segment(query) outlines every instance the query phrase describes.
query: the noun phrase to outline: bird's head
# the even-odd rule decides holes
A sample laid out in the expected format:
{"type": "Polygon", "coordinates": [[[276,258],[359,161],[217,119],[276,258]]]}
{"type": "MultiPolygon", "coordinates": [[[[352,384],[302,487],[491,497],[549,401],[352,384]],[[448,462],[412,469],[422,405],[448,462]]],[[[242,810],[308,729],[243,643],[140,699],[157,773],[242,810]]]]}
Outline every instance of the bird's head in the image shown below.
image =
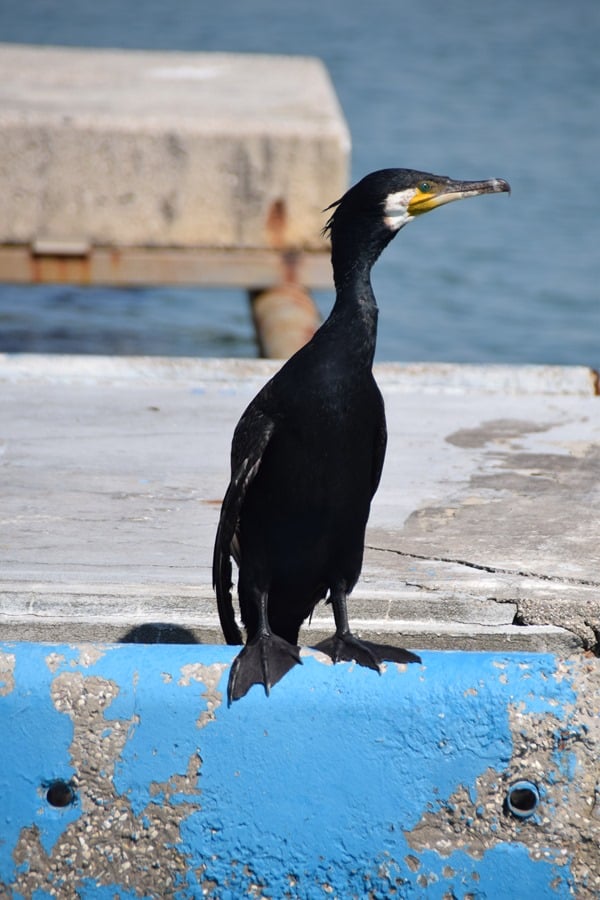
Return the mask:
{"type": "Polygon", "coordinates": [[[481,181],[459,181],[425,172],[406,169],[384,169],[369,174],[347,191],[346,195],[327,208],[334,210],[323,231],[335,240],[336,232],[346,230],[348,226],[355,228],[367,226],[387,233],[387,241],[406,224],[414,218],[435,208],[453,201],[489,193],[510,192],[510,185],[502,179],[492,179],[481,181]]]}

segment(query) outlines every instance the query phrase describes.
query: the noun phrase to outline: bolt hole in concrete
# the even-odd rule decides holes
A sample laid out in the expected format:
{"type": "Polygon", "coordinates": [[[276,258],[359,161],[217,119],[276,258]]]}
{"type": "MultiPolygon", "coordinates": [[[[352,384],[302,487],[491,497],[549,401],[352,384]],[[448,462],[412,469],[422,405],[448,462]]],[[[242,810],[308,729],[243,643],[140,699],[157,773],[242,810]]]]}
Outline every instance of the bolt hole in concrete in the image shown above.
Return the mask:
{"type": "Polygon", "coordinates": [[[51,782],[47,789],[46,796],[47,801],[51,806],[61,808],[72,805],[76,799],[76,795],[74,789],[68,782],[61,780],[51,782]]]}
{"type": "Polygon", "coordinates": [[[536,809],[540,801],[540,796],[538,788],[532,782],[526,781],[519,781],[512,785],[508,790],[505,803],[508,811],[515,816],[522,819],[532,816],[536,809]]]}

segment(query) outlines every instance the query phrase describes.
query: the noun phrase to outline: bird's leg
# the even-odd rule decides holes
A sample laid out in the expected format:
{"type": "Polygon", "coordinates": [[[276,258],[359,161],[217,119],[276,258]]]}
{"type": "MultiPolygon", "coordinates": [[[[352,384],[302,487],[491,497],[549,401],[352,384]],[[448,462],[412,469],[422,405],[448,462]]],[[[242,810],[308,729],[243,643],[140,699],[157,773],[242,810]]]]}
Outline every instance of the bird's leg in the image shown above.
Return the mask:
{"type": "Polygon", "coordinates": [[[403,663],[421,662],[420,657],[404,649],[390,645],[380,644],[358,639],[350,630],[347,612],[347,593],[344,586],[339,586],[331,593],[331,600],[336,628],[335,634],[330,638],[316,645],[316,649],[330,656],[334,663],[343,660],[350,661],[354,660],[360,665],[380,671],[380,663],[384,661],[403,663]]]}
{"type": "Polygon", "coordinates": [[[256,632],[233,662],[228,683],[228,700],[229,704],[245,695],[253,684],[263,684],[267,695],[272,687],[297,663],[301,663],[299,647],[290,643],[271,631],[268,619],[268,593],[257,591],[256,603],[258,614],[258,626],[256,632]]]}

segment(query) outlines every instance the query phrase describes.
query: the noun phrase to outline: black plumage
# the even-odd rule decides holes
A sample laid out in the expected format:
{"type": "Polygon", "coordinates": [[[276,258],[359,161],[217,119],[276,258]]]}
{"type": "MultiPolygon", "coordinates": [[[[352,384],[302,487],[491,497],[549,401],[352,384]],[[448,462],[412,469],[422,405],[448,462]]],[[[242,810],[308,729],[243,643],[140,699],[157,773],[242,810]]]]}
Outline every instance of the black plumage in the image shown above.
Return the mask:
{"type": "Polygon", "coordinates": [[[231,557],[239,567],[238,591],[241,615],[247,634],[246,645],[232,664],[228,693],[230,702],[244,695],[253,684],[262,682],[266,691],[299,661],[298,630],[320,600],[326,598],[332,603],[336,628],[333,637],[317,646],[334,660],[351,659],[377,670],[381,661],[416,662],[420,657],[400,648],[361,641],[352,634],[348,624],[346,600],[360,575],[370,503],[380,481],[386,446],[386,424],[383,400],[372,373],[377,327],[377,308],[369,273],[378,256],[401,227],[416,216],[449,201],[475,195],[510,190],[505,181],[464,182],[406,169],[386,169],[366,176],[331,207],[333,211],[325,229],[331,239],[336,298],[332,312],[308,344],[291,357],[250,403],[235,430],[231,454],[231,479],[222,507],[214,549],[213,578],[224,637],[229,644],[243,643],[231,602],[231,557]]]}

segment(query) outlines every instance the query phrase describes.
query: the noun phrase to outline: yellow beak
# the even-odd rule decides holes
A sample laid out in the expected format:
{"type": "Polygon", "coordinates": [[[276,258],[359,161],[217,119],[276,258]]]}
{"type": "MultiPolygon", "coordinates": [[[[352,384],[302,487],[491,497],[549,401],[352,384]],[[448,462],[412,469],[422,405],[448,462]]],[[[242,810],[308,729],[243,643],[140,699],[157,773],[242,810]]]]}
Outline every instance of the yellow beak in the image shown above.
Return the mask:
{"type": "Polygon", "coordinates": [[[439,206],[458,200],[489,193],[510,192],[510,185],[504,179],[491,179],[483,181],[454,181],[449,179],[445,182],[435,182],[427,184],[428,190],[417,189],[414,196],[409,202],[407,210],[410,216],[415,216],[427,212],[439,206]]]}

